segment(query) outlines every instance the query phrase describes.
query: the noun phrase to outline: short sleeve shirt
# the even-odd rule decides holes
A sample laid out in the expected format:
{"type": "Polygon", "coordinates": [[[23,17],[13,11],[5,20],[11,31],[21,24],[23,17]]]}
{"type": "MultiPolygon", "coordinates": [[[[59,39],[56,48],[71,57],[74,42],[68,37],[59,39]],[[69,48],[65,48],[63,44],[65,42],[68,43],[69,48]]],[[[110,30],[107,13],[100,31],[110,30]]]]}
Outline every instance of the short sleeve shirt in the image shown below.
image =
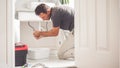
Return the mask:
{"type": "Polygon", "coordinates": [[[53,27],[60,27],[62,29],[71,31],[74,27],[74,10],[71,8],[67,6],[60,6],[58,7],[53,7],[51,13],[51,19],[53,23],[53,27]]]}

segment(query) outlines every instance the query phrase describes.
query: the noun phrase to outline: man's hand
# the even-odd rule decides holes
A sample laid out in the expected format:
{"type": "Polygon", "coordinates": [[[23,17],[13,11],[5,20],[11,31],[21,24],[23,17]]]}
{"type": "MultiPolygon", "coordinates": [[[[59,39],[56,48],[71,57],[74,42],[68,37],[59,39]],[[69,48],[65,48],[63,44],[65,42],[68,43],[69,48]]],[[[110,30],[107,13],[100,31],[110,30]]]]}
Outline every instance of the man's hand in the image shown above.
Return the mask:
{"type": "Polygon", "coordinates": [[[40,37],[40,31],[37,30],[33,32],[34,37],[37,39],[41,38],[40,37]]]}
{"type": "Polygon", "coordinates": [[[42,37],[48,37],[53,36],[57,36],[59,31],[59,27],[53,27],[51,30],[47,31],[39,31],[37,30],[33,32],[34,37],[37,39],[41,38],[42,37]]]}

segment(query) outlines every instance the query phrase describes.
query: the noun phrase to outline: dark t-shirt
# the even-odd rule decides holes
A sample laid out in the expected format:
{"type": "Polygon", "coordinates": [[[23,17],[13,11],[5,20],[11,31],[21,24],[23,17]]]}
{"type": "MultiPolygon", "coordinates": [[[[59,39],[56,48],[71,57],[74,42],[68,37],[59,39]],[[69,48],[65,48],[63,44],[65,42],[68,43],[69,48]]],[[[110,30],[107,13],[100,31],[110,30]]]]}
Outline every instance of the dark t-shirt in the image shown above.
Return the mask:
{"type": "Polygon", "coordinates": [[[57,7],[53,7],[52,10],[51,15],[51,19],[53,23],[53,27],[60,27],[62,29],[71,31],[74,27],[74,10],[71,8],[67,6],[61,6],[57,7]]]}

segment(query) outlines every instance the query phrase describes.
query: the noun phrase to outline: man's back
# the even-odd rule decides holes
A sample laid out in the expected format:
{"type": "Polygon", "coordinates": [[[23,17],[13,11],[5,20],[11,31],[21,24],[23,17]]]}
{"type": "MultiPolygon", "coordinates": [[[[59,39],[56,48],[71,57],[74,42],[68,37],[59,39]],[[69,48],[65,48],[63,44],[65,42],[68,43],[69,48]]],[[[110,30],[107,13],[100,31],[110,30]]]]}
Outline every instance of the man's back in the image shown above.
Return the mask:
{"type": "Polygon", "coordinates": [[[60,27],[62,29],[66,30],[70,30],[71,31],[74,27],[74,10],[71,8],[67,6],[58,6],[60,7],[56,7],[52,8],[51,17],[52,23],[53,21],[53,26],[56,27],[60,27]]]}

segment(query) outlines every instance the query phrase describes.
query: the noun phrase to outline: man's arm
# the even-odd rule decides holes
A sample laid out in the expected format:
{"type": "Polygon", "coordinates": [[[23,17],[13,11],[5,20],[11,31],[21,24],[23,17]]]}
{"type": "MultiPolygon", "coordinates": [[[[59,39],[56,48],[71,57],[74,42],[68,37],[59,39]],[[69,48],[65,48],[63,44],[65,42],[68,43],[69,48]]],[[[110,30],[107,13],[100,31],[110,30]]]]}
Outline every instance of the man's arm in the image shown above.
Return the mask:
{"type": "Polygon", "coordinates": [[[33,34],[35,38],[43,37],[56,36],[58,35],[59,31],[59,27],[54,27],[49,31],[35,31],[33,34]]]}

